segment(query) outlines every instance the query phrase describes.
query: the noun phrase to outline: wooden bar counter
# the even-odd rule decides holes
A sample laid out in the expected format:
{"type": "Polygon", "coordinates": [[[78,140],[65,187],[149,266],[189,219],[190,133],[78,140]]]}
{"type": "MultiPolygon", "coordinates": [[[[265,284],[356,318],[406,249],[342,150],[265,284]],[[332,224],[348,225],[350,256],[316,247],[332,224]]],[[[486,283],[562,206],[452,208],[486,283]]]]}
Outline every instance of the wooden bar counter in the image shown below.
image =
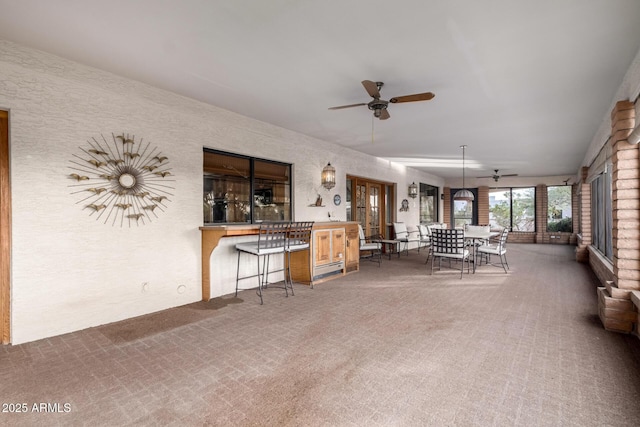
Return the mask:
{"type": "MultiPolygon", "coordinates": [[[[291,257],[291,270],[294,281],[311,285],[342,276],[347,273],[359,270],[359,236],[357,222],[352,222],[340,221],[336,222],[315,222],[312,232],[312,239],[311,250],[294,252],[291,257]]],[[[212,253],[222,238],[238,236],[257,235],[259,230],[259,224],[241,224],[239,225],[221,225],[200,227],[202,235],[201,265],[202,269],[202,298],[205,302],[211,299],[211,280],[210,261],[212,253]]]]}

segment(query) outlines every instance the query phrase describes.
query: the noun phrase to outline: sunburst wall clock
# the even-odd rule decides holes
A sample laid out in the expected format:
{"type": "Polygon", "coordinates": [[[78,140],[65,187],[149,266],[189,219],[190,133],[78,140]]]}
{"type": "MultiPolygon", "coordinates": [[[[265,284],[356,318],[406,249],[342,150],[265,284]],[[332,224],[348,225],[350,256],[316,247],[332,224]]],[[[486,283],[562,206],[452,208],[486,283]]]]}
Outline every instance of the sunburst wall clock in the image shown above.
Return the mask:
{"type": "Polygon", "coordinates": [[[90,138],[86,147],[80,147],[81,153],[73,155],[70,168],[72,172],[67,177],[74,182],[70,186],[73,190],[71,194],[79,197],[77,204],[97,220],[101,220],[106,224],[125,226],[142,225],[159,217],[158,213],[166,211],[172,195],[174,176],[167,157],[149,142],[137,141],[133,135],[123,133],[119,135],[111,134],[110,138],[100,134],[100,138],[90,138]]]}

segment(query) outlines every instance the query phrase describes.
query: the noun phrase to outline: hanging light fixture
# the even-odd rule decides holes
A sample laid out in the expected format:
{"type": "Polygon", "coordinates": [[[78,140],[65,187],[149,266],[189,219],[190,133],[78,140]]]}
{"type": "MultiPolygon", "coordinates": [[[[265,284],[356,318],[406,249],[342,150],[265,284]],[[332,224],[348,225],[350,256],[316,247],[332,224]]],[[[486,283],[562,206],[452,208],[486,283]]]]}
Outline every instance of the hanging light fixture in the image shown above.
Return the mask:
{"type": "Polygon", "coordinates": [[[418,194],[418,187],[416,183],[414,181],[408,188],[408,193],[409,197],[414,198],[416,198],[418,194]]]}
{"type": "Polygon", "coordinates": [[[322,169],[321,182],[322,186],[328,190],[332,189],[336,185],[335,168],[329,163],[322,169]]]}
{"type": "Polygon", "coordinates": [[[463,152],[463,188],[455,193],[453,199],[459,201],[473,201],[475,197],[473,193],[465,188],[465,153],[466,145],[461,145],[463,152]]]}

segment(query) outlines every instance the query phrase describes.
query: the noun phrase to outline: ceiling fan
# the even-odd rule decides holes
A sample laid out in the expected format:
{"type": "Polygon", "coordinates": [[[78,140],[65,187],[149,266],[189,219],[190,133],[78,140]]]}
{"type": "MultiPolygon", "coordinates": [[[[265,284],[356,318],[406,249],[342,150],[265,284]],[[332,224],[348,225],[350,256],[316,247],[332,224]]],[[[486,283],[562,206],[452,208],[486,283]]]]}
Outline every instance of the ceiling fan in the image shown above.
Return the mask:
{"type": "Polygon", "coordinates": [[[478,177],[479,178],[492,178],[496,183],[502,177],[507,177],[518,176],[518,174],[507,174],[499,175],[499,171],[500,170],[496,169],[494,174],[490,176],[486,176],[478,177]]]}
{"type": "Polygon", "coordinates": [[[367,80],[363,80],[362,83],[367,93],[374,99],[368,103],[361,103],[334,107],[330,107],[329,110],[334,110],[368,105],[368,108],[374,112],[374,116],[382,120],[387,120],[390,116],[387,109],[389,103],[398,103],[431,100],[435,95],[431,92],[402,96],[392,98],[388,101],[381,99],[380,90],[384,84],[383,82],[375,82],[367,80]]]}

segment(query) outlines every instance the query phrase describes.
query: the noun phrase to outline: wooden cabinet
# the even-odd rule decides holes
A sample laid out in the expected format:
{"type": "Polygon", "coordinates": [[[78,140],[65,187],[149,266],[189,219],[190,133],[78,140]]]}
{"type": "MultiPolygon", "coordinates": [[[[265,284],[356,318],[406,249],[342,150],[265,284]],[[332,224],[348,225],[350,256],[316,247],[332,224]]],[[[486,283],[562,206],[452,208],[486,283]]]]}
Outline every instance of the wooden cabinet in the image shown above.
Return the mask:
{"type": "Polygon", "coordinates": [[[291,269],[293,278],[295,282],[314,284],[340,277],[349,272],[359,270],[359,239],[357,223],[353,222],[320,222],[313,224],[311,250],[291,253],[291,269]]]}
{"type": "Polygon", "coordinates": [[[314,281],[333,274],[344,273],[345,233],[344,227],[343,228],[330,229],[314,230],[312,233],[312,244],[313,258],[314,262],[312,266],[312,278],[314,281]]]}
{"type": "Polygon", "coordinates": [[[360,253],[359,249],[360,241],[358,227],[356,223],[350,223],[345,226],[346,245],[345,264],[345,268],[347,272],[358,271],[359,269],[359,263],[360,253]]]}

